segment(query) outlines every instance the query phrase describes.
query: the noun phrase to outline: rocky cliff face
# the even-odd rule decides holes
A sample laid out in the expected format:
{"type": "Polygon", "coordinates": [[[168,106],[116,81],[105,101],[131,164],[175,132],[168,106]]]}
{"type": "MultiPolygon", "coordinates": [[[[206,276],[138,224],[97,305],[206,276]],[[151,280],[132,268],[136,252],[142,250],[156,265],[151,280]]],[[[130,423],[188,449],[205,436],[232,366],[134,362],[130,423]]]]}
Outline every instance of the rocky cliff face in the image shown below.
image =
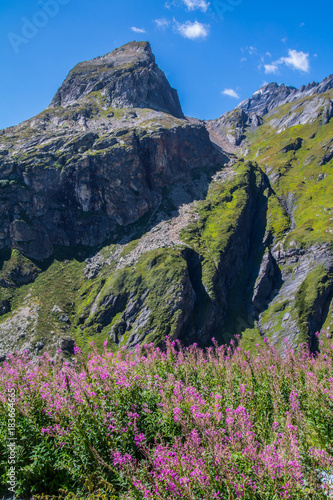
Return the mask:
{"type": "Polygon", "coordinates": [[[179,101],[177,91],[171,87],[164,74],[157,65],[148,42],[132,42],[103,56],[79,64],[73,68],[51,102],[50,108],[70,106],[83,100],[94,92],[100,92],[106,105],[113,108],[148,108],[168,113],[178,118],[184,118],[179,101]]]}
{"type": "Polygon", "coordinates": [[[272,84],[265,86],[233,111],[206,123],[183,116],[177,95],[155,62],[149,44],[132,42],[104,56],[78,65],[71,71],[47,109],[34,118],[0,133],[0,360],[14,349],[28,349],[36,355],[47,348],[72,353],[74,341],[84,348],[93,339],[99,347],[106,338],[114,345],[131,348],[140,342],[162,342],[166,335],[207,346],[213,336],[226,343],[238,332],[247,347],[268,337],[281,348],[285,336],[294,347],[305,341],[317,349],[315,331],[326,328],[325,341],[330,342],[333,325],[332,298],[333,294],[332,159],[333,109],[332,78],[298,89],[272,84]]]}
{"type": "Polygon", "coordinates": [[[54,245],[68,246],[83,245],[93,247],[112,237],[119,228],[134,222],[159,205],[163,187],[182,179],[190,181],[192,169],[211,165],[219,161],[203,125],[192,125],[183,117],[176,91],[171,88],[164,75],[156,64],[149,44],[133,42],[102,57],[80,64],[74,68],[58,91],[49,109],[32,119],[16,127],[2,131],[0,138],[0,180],[2,191],[0,210],[0,248],[16,248],[28,257],[38,260],[46,259],[53,254],[54,245]]]}

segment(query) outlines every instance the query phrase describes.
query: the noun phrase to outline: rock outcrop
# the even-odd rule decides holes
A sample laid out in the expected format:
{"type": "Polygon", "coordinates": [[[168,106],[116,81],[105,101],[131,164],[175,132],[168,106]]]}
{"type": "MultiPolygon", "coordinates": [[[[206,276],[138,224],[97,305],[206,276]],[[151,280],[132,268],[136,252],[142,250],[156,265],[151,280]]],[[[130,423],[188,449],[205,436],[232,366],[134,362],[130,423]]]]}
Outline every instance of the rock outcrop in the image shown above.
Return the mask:
{"type": "Polygon", "coordinates": [[[157,65],[148,42],[131,42],[105,55],[79,64],[73,68],[51,102],[50,108],[61,106],[66,107],[78,103],[91,94],[99,92],[102,96],[106,106],[114,108],[149,108],[167,113],[179,118],[184,118],[176,90],[171,87],[164,74],[157,65]]]}

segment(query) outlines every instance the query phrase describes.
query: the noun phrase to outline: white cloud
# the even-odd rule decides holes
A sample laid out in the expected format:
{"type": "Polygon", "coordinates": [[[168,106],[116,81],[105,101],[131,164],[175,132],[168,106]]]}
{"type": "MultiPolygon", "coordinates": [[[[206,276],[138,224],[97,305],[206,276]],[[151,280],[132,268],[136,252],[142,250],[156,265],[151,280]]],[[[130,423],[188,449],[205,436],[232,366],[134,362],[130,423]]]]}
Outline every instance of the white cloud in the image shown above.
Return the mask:
{"type": "Polygon", "coordinates": [[[244,58],[241,58],[240,62],[242,63],[247,61],[246,57],[242,57],[244,58]]]}
{"type": "Polygon", "coordinates": [[[175,29],[182,37],[187,38],[193,40],[202,38],[203,40],[208,36],[209,32],[209,26],[202,24],[197,21],[193,22],[188,21],[182,24],[181,24],[174,20],[175,24],[175,29]]]}
{"type": "Polygon", "coordinates": [[[204,12],[205,12],[208,10],[210,3],[205,0],[181,0],[182,2],[186,7],[188,11],[197,10],[199,9],[200,10],[204,12]]]}
{"type": "Polygon", "coordinates": [[[300,27],[306,26],[305,25],[305,23],[303,21],[300,25],[300,27]]]}
{"type": "Polygon", "coordinates": [[[287,37],[286,37],[280,40],[284,43],[286,43],[288,39],[287,37]]]}
{"type": "Polygon", "coordinates": [[[288,57],[282,57],[276,61],[271,64],[264,65],[265,71],[266,74],[271,73],[276,74],[279,70],[279,66],[284,64],[292,69],[301,71],[306,73],[310,71],[309,54],[304,52],[290,49],[288,51],[288,57]]]}
{"type": "Polygon", "coordinates": [[[146,30],[142,28],[138,28],[133,26],[132,28],[131,26],[131,30],[134,32],[139,33],[146,33],[146,30]]]}
{"type": "Polygon", "coordinates": [[[155,19],[154,21],[158,29],[164,30],[169,27],[170,23],[171,22],[167,19],[165,18],[161,18],[159,19],[155,19]]]}
{"type": "Polygon", "coordinates": [[[236,91],[232,89],[228,88],[230,89],[226,89],[222,91],[222,94],[226,95],[230,97],[238,99],[240,98],[236,91]]]}
{"type": "Polygon", "coordinates": [[[272,54],[270,52],[266,52],[266,56],[268,57],[272,57],[272,54]]]}
{"type": "Polygon", "coordinates": [[[288,51],[289,56],[281,59],[280,61],[293,69],[299,70],[303,72],[309,72],[310,68],[309,59],[309,54],[304,52],[290,49],[288,51]]]}
{"type": "Polygon", "coordinates": [[[268,64],[264,65],[265,71],[266,74],[273,73],[275,74],[278,73],[278,65],[275,63],[271,64],[268,64]]]}

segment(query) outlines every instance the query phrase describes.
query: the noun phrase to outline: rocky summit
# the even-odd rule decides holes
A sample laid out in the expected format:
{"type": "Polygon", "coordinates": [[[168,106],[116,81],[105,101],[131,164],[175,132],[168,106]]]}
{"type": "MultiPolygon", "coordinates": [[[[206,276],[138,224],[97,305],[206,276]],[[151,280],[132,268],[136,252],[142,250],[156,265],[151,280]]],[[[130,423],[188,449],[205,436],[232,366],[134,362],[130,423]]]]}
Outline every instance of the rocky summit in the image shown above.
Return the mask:
{"type": "Polygon", "coordinates": [[[266,85],[232,111],[207,122],[184,116],[177,95],[158,66],[147,42],[132,42],[103,56],[79,64],[70,72],[46,110],[22,124],[0,131],[0,360],[13,351],[26,349],[36,355],[48,350],[54,353],[59,349],[70,355],[76,343],[84,349],[93,340],[99,347],[106,338],[116,348],[123,346],[130,348],[141,342],[161,343],[166,335],[206,347],[214,336],[220,342],[229,342],[237,333],[247,348],[268,338],[282,350],[285,337],[294,348],[307,341],[313,350],[317,349],[316,331],[324,329],[324,342],[331,343],[333,324],[333,195],[332,191],[333,129],[333,77],[295,89],[274,83],[266,85]]]}

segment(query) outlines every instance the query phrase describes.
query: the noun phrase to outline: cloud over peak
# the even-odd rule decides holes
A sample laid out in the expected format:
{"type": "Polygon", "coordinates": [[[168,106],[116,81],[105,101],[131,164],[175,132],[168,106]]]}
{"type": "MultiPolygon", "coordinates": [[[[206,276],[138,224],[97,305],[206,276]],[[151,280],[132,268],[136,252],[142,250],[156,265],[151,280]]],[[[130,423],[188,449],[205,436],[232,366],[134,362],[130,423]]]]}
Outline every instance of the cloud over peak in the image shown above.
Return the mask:
{"type": "Polygon", "coordinates": [[[205,12],[208,10],[210,3],[205,0],[181,0],[182,2],[186,7],[188,11],[196,10],[200,10],[204,12],[205,12]]]}
{"type": "Polygon", "coordinates": [[[293,69],[296,69],[305,72],[309,72],[310,68],[309,59],[309,54],[301,51],[299,53],[298,51],[289,49],[288,52],[289,56],[281,59],[285,64],[293,69]]]}
{"type": "Polygon", "coordinates": [[[138,33],[146,33],[146,30],[145,29],[132,26],[131,29],[133,32],[138,33]]]}
{"type": "Polygon", "coordinates": [[[278,73],[278,65],[275,63],[271,64],[268,64],[264,65],[266,75],[267,74],[271,73],[275,74],[278,73]]]}
{"type": "Polygon", "coordinates": [[[193,40],[198,39],[204,39],[208,36],[209,32],[209,26],[198,22],[198,21],[193,22],[189,21],[183,23],[179,23],[174,20],[175,24],[175,29],[182,37],[193,40]]]}
{"type": "Polygon", "coordinates": [[[264,65],[265,71],[266,74],[271,73],[278,73],[279,66],[284,64],[292,69],[301,71],[307,73],[310,71],[309,54],[304,52],[290,49],[288,51],[288,57],[282,57],[278,60],[272,63],[273,64],[268,64],[264,65]]]}
{"type": "Polygon", "coordinates": [[[222,91],[222,94],[233,98],[240,99],[240,98],[236,91],[230,88],[227,88],[222,91]]]}
{"type": "Polygon", "coordinates": [[[169,27],[170,23],[171,22],[167,19],[165,18],[161,18],[159,19],[155,19],[154,21],[158,29],[164,30],[169,27]]]}

